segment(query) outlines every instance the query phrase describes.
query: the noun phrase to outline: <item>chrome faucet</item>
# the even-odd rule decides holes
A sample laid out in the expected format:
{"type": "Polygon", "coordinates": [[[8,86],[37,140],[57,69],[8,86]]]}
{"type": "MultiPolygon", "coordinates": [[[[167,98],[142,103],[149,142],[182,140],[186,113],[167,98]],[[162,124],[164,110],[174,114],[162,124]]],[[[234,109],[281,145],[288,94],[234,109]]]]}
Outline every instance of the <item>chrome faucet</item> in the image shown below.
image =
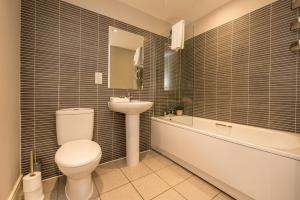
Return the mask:
{"type": "Polygon", "coordinates": [[[133,94],[132,96],[130,92],[128,92],[126,97],[129,99],[130,102],[132,97],[133,99],[133,94]]]}

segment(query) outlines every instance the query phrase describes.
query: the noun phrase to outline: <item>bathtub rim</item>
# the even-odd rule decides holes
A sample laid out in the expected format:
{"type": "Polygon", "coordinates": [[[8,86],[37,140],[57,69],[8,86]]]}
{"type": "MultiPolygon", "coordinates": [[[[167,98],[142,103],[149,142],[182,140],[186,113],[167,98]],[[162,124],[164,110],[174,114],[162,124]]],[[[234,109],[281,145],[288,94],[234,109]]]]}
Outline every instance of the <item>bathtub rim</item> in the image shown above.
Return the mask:
{"type": "MultiPolygon", "coordinates": [[[[191,127],[185,124],[177,123],[173,121],[169,121],[165,119],[162,119],[158,117],[151,117],[151,120],[157,121],[157,122],[166,124],[191,131],[195,133],[205,135],[213,138],[220,139],[224,141],[244,146],[269,153],[298,161],[300,161],[300,154],[298,154],[278,149],[270,147],[259,145],[229,137],[224,136],[219,134],[205,131],[191,127]]],[[[268,130],[272,130],[273,129],[268,129],[257,127],[253,127],[255,128],[268,130]]],[[[234,126],[234,123],[227,122],[223,122],[227,124],[233,124],[234,126]]],[[[238,125],[242,126],[246,126],[248,125],[235,124],[238,125]]],[[[209,120],[211,119],[200,118],[202,119],[209,120]]],[[[216,121],[218,120],[210,120],[212,121],[216,121]]],[[[286,134],[292,134],[287,132],[286,134]]],[[[280,131],[281,132],[285,133],[286,132],[280,131]]],[[[223,121],[218,121],[220,122],[222,122],[223,121]]],[[[254,126],[249,126],[252,127],[254,126]]],[[[278,130],[273,130],[276,131],[278,130]]]]}

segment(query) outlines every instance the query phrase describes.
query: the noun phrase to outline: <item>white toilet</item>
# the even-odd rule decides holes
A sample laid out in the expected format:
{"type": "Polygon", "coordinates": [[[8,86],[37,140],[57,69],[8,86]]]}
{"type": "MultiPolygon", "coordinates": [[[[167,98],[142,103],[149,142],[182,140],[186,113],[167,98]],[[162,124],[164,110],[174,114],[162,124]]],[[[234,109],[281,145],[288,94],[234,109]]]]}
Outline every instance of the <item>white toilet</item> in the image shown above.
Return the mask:
{"type": "Polygon", "coordinates": [[[102,153],[99,144],[93,141],[92,142],[93,133],[94,111],[93,109],[83,108],[73,108],[69,109],[64,109],[56,111],[56,120],[57,138],[58,144],[62,146],[57,151],[55,157],[55,161],[62,173],[67,176],[67,181],[65,191],[66,195],[69,200],[87,200],[93,193],[93,186],[91,174],[97,166],[101,158],[102,153]]]}

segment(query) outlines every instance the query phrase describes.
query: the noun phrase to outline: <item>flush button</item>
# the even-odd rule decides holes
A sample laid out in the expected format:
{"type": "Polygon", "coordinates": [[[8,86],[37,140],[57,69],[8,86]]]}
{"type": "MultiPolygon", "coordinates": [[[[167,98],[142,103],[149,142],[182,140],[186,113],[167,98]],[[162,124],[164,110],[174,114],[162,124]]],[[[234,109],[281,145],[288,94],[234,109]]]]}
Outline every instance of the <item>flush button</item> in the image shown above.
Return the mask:
{"type": "Polygon", "coordinates": [[[95,72],[95,84],[102,84],[102,73],[99,72],[95,72]]]}

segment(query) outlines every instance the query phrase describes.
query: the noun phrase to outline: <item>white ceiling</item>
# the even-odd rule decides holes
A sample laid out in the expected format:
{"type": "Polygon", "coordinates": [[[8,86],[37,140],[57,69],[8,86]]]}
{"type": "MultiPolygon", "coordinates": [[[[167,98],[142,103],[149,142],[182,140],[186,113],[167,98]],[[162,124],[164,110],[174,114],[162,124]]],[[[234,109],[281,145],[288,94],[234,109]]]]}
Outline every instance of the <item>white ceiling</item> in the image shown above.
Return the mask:
{"type": "Polygon", "coordinates": [[[221,6],[231,1],[232,0],[117,0],[150,15],[170,23],[172,24],[182,19],[186,20],[187,23],[193,22],[198,19],[206,15],[221,6]]]}

